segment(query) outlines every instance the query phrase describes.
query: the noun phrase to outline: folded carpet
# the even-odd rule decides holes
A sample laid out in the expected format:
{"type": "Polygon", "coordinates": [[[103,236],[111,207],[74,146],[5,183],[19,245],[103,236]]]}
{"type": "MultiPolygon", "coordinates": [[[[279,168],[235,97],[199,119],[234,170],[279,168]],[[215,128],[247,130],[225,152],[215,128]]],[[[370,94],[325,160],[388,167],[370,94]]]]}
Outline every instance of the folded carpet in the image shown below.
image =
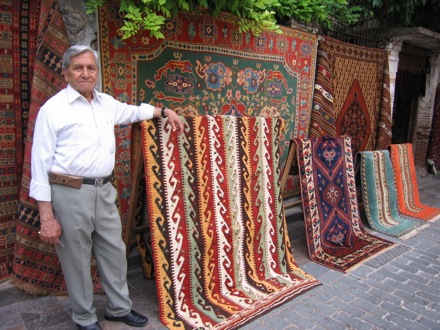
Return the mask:
{"type": "Polygon", "coordinates": [[[163,119],[142,122],[142,136],[148,211],[161,322],[169,328],[202,329],[236,329],[274,308],[319,285],[318,281],[301,270],[296,264],[291,251],[280,190],[279,137],[284,123],[282,119],[263,117],[198,116],[183,118],[185,122],[185,133],[179,136],[173,132],[171,126],[163,119]]]}
{"type": "Polygon", "coordinates": [[[324,137],[305,139],[295,139],[302,189],[302,201],[309,255],[312,260],[327,267],[344,272],[348,272],[367,260],[392,247],[396,244],[375,236],[365,231],[361,222],[358,208],[351,142],[349,136],[341,137],[324,137]]]}
{"type": "Polygon", "coordinates": [[[415,168],[412,144],[408,143],[402,144],[394,144],[390,145],[390,153],[391,161],[395,177],[398,203],[398,211],[402,214],[426,221],[437,221],[440,217],[440,209],[429,206],[421,202],[418,189],[417,176],[415,168]]]}
{"type": "Polygon", "coordinates": [[[362,188],[363,204],[368,222],[372,229],[379,232],[402,239],[409,238],[426,226],[414,219],[405,218],[399,214],[397,207],[397,199],[394,175],[388,150],[377,150],[375,151],[365,151],[357,153],[358,161],[360,164],[360,179],[362,188]]]}

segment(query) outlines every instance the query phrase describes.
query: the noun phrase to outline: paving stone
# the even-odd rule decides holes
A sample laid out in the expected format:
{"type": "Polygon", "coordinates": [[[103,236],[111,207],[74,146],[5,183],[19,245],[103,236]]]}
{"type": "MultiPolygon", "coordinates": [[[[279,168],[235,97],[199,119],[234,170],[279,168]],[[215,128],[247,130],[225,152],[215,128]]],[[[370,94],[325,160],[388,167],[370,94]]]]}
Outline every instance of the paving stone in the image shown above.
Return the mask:
{"type": "Polygon", "coordinates": [[[420,324],[424,326],[428,329],[440,329],[440,320],[434,321],[423,316],[422,316],[415,322],[418,324],[420,324]]]}
{"type": "Polygon", "coordinates": [[[418,272],[418,268],[413,267],[408,265],[408,260],[402,261],[401,262],[402,258],[399,259],[396,259],[392,261],[390,261],[390,264],[400,269],[402,269],[411,273],[417,274],[416,273],[418,272]]]}
{"type": "Polygon", "coordinates": [[[426,330],[422,324],[415,322],[409,322],[408,319],[404,318],[399,315],[394,314],[390,314],[386,319],[392,323],[396,324],[398,326],[402,328],[400,329],[405,329],[418,330],[416,329],[426,330]]]}
{"type": "Polygon", "coordinates": [[[399,305],[402,300],[398,297],[394,296],[391,294],[384,294],[384,291],[379,290],[375,288],[371,288],[369,292],[371,295],[375,296],[383,301],[384,301],[399,305]]]}
{"type": "Polygon", "coordinates": [[[354,317],[348,313],[342,311],[337,313],[331,318],[333,318],[340,321],[345,323],[348,328],[352,328],[358,330],[368,329],[369,330],[371,329],[371,325],[363,320],[354,317]]]}
{"type": "Polygon", "coordinates": [[[398,315],[407,320],[415,321],[418,317],[418,313],[412,311],[407,308],[404,307],[404,302],[403,302],[399,305],[392,304],[388,302],[385,301],[379,306],[389,311],[393,314],[398,315]]]}
{"type": "Polygon", "coordinates": [[[384,330],[382,329],[391,330],[402,330],[402,328],[401,327],[382,318],[378,318],[375,314],[371,314],[367,313],[362,319],[366,322],[376,327],[375,330],[384,330]]]}
{"type": "MultiPolygon", "coordinates": [[[[440,297],[440,288],[436,288],[436,286],[433,286],[429,285],[429,282],[427,285],[416,282],[412,280],[411,280],[408,282],[408,286],[412,287],[416,290],[431,292],[433,294],[438,296],[436,297],[440,297]]],[[[411,290],[408,287],[407,291],[411,290]]]]}
{"type": "Polygon", "coordinates": [[[340,311],[342,311],[356,317],[360,318],[367,313],[363,310],[357,307],[353,304],[351,303],[349,304],[344,302],[340,300],[335,300],[331,302],[332,305],[340,311]]]}
{"type": "Polygon", "coordinates": [[[312,317],[312,320],[319,325],[318,329],[327,329],[331,330],[340,329],[344,329],[345,327],[344,323],[343,323],[339,321],[335,320],[324,313],[324,314],[319,313],[315,313],[312,317]]]}
{"type": "MultiPolygon", "coordinates": [[[[377,305],[372,304],[369,302],[361,298],[356,298],[352,303],[352,304],[360,309],[364,310],[368,314],[372,314],[376,317],[382,318],[386,316],[388,313],[386,310],[377,305]]],[[[366,319],[363,317],[362,317],[362,318],[366,319]]]]}
{"type": "Polygon", "coordinates": [[[285,313],[280,314],[280,317],[283,317],[291,321],[291,323],[296,325],[301,329],[311,329],[315,328],[316,324],[308,318],[299,312],[295,311],[289,311],[285,313]]]}
{"type": "Polygon", "coordinates": [[[417,303],[418,304],[422,306],[427,306],[432,303],[428,300],[424,298],[418,297],[417,295],[406,292],[399,290],[398,290],[393,294],[404,299],[404,302],[408,302],[408,301],[417,303]]]}
{"type": "Polygon", "coordinates": [[[413,311],[419,315],[421,315],[434,321],[440,321],[440,313],[434,310],[428,306],[424,306],[416,303],[412,301],[407,301],[409,302],[405,302],[403,306],[407,309],[413,311]]]}
{"type": "Polygon", "coordinates": [[[9,305],[11,306],[7,306],[0,308],[0,319],[1,321],[0,326],[1,324],[0,329],[7,329],[11,328],[16,327],[19,329],[20,325],[24,330],[25,326],[20,314],[17,309],[15,305],[9,305]]]}
{"type": "Polygon", "coordinates": [[[336,300],[337,299],[340,299],[346,302],[349,302],[356,298],[355,297],[349,293],[342,291],[334,287],[330,286],[327,286],[323,288],[330,296],[334,296],[336,300]]]}

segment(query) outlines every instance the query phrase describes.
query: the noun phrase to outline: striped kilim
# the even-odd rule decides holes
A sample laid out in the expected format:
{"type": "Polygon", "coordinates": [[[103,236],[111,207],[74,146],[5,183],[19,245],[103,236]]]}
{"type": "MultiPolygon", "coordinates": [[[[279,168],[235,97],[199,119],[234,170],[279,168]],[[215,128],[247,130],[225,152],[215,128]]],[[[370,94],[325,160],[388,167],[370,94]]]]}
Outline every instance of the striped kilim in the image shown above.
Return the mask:
{"type": "Polygon", "coordinates": [[[426,221],[436,221],[440,216],[440,209],[432,207],[421,202],[419,195],[416,170],[415,168],[412,144],[408,143],[402,144],[392,144],[390,147],[390,153],[391,161],[395,177],[398,203],[398,211],[402,214],[426,221]]]}
{"type": "Polygon", "coordinates": [[[161,322],[171,329],[235,329],[280,305],[319,285],[318,281],[298,268],[291,252],[280,190],[279,138],[284,122],[276,118],[220,116],[183,117],[185,124],[185,133],[178,137],[165,119],[146,121],[141,124],[148,209],[151,229],[153,253],[161,322]]]}
{"type": "Polygon", "coordinates": [[[345,136],[341,137],[325,137],[305,139],[295,139],[302,189],[302,202],[306,228],[306,234],[310,258],[314,261],[327,267],[340,271],[347,272],[374,256],[394,246],[394,243],[368,233],[363,227],[360,217],[357,199],[355,177],[350,137],[345,136]]]}
{"type": "Polygon", "coordinates": [[[408,238],[417,232],[420,228],[421,222],[402,217],[398,212],[397,203],[397,199],[394,176],[388,150],[378,150],[376,151],[369,151],[359,152],[357,157],[360,162],[360,175],[362,190],[364,208],[369,225],[376,231],[403,239],[408,238]]]}

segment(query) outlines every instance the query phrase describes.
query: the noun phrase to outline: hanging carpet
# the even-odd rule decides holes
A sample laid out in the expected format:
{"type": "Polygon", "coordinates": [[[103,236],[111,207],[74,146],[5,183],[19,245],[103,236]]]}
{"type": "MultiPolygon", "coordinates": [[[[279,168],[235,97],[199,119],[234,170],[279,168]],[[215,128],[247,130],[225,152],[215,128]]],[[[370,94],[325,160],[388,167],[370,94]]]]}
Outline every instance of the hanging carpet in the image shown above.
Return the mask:
{"type": "MultiPolygon", "coordinates": [[[[16,226],[16,231],[12,275],[12,282],[18,287],[31,294],[67,294],[64,278],[59,261],[53,246],[42,242],[38,235],[40,224],[38,208],[35,200],[29,197],[29,188],[31,177],[31,158],[32,140],[36,118],[40,107],[54,94],[66,86],[61,70],[62,55],[69,46],[67,35],[62,17],[56,0],[42,0],[39,4],[37,41],[37,49],[33,62],[33,75],[30,97],[29,113],[20,196],[16,226]]],[[[96,292],[100,291],[101,287],[96,266],[93,267],[93,278],[96,292]]]]}
{"type": "Polygon", "coordinates": [[[369,224],[372,229],[379,232],[402,239],[406,239],[412,236],[426,226],[417,221],[405,218],[399,214],[397,206],[397,199],[394,175],[388,150],[379,150],[375,151],[364,151],[357,154],[359,164],[360,178],[362,188],[363,202],[365,213],[369,224]]]}
{"type": "MultiPolygon", "coordinates": [[[[209,11],[201,10],[191,13],[183,12],[167,19],[161,31],[166,38],[158,40],[145,31],[123,41],[119,30],[124,20],[118,15],[119,1],[111,0],[101,7],[98,14],[101,45],[100,51],[103,80],[103,91],[115,96],[119,100],[134,104],[145,102],[161,107],[166,106],[185,116],[210,115],[255,116],[282,117],[285,121],[285,128],[280,137],[280,155],[282,167],[286,161],[292,139],[307,137],[309,128],[315,70],[317,35],[281,26],[282,33],[264,31],[258,37],[249,32],[240,32],[239,24],[240,18],[224,12],[214,18],[209,11]]],[[[132,133],[131,126],[121,126],[116,129],[116,140],[117,146],[115,172],[119,206],[125,235],[127,225],[133,219],[128,219],[129,202],[134,168],[132,133]]],[[[151,256],[149,249],[150,240],[147,231],[137,235],[147,277],[152,277],[151,256]]],[[[299,180],[297,176],[288,178],[283,194],[285,198],[299,194],[299,180]]],[[[146,211],[141,199],[137,206],[135,221],[140,226],[144,225],[146,211]]],[[[139,192],[139,196],[146,195],[144,190],[139,192]]],[[[142,190],[145,184],[140,184],[142,190]]]]}
{"type": "Polygon", "coordinates": [[[317,63],[321,66],[317,69],[316,78],[315,93],[310,133],[310,137],[316,137],[324,135],[333,136],[339,136],[346,135],[351,137],[352,148],[354,155],[359,151],[368,150],[386,149],[391,142],[391,109],[389,83],[388,58],[385,50],[359,46],[343,42],[326,36],[318,45],[318,55],[317,63]],[[332,134],[336,129],[336,135],[332,134]]]}
{"type": "Polygon", "coordinates": [[[416,170],[415,171],[414,158],[412,144],[408,143],[402,144],[394,144],[390,145],[390,153],[391,161],[395,177],[398,205],[398,209],[401,214],[427,221],[437,221],[440,217],[440,209],[429,206],[421,202],[419,195],[416,170]]]}
{"type": "Polygon", "coordinates": [[[24,144],[29,113],[30,89],[33,71],[33,59],[36,51],[37,19],[40,5],[39,1],[23,0],[5,0],[1,2],[0,29],[0,110],[0,179],[1,183],[0,190],[0,281],[11,277],[12,268],[17,209],[18,209],[22,170],[24,158],[24,144]]]}
{"type": "Polygon", "coordinates": [[[178,137],[164,118],[142,122],[146,192],[152,239],[152,244],[161,322],[171,329],[236,329],[274,308],[319,285],[316,279],[302,271],[295,263],[290,246],[280,190],[280,139],[283,124],[283,120],[258,117],[211,116],[183,117],[185,124],[185,133],[178,137]]]}
{"type": "Polygon", "coordinates": [[[354,168],[350,138],[345,136],[343,137],[325,137],[305,139],[295,139],[302,189],[302,201],[309,255],[312,260],[327,267],[340,271],[347,272],[376,255],[394,246],[394,243],[365,232],[360,218],[357,200],[354,168]]]}

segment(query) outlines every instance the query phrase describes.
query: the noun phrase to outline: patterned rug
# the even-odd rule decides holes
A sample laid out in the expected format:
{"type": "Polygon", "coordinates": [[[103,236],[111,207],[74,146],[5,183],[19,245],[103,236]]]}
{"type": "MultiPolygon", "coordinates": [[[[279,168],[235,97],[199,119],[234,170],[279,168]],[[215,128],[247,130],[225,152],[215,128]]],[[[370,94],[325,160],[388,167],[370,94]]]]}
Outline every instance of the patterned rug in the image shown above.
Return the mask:
{"type": "Polygon", "coordinates": [[[302,201],[309,255],[312,260],[327,267],[340,271],[347,272],[374,256],[394,246],[394,243],[370,234],[364,229],[361,221],[357,202],[355,177],[350,138],[346,136],[342,137],[327,137],[304,139],[295,139],[302,187],[302,201]]]}
{"type": "Polygon", "coordinates": [[[386,51],[382,49],[368,48],[339,41],[326,36],[324,40],[319,43],[317,61],[321,67],[316,73],[316,79],[313,115],[311,125],[311,137],[320,135],[337,136],[347,135],[351,137],[354,156],[358,151],[369,150],[377,150],[386,149],[391,142],[391,110],[389,84],[388,57],[386,51]],[[332,133],[336,128],[336,135],[332,133]]]}
{"type": "Polygon", "coordinates": [[[0,115],[0,197],[0,281],[9,278],[12,271],[15,230],[15,220],[18,207],[24,144],[29,107],[29,93],[30,79],[32,75],[32,57],[35,52],[36,18],[38,5],[38,1],[22,0],[17,1],[3,0],[0,5],[1,10],[0,21],[0,115]]]}
{"type": "Polygon", "coordinates": [[[392,144],[390,147],[390,153],[391,161],[395,177],[398,203],[398,209],[401,214],[427,221],[437,221],[440,217],[440,209],[429,206],[421,202],[419,195],[416,170],[415,171],[414,158],[412,144],[408,143],[402,144],[392,144]]]}
{"type": "Polygon", "coordinates": [[[388,150],[379,150],[375,151],[365,151],[357,153],[358,161],[360,164],[360,180],[362,188],[363,199],[363,203],[367,219],[370,226],[373,230],[402,239],[406,239],[417,233],[422,227],[420,222],[402,217],[398,212],[396,191],[394,175],[388,150]]]}
{"type": "MultiPolygon", "coordinates": [[[[110,0],[99,12],[101,63],[103,75],[103,90],[121,100],[135,104],[146,102],[160,106],[166,105],[184,116],[207,115],[262,116],[276,117],[281,116],[286,121],[286,128],[281,136],[280,153],[282,167],[287,157],[291,141],[295,137],[308,137],[316,62],[317,36],[309,33],[282,27],[283,34],[264,32],[259,37],[239,31],[239,18],[222,12],[215,18],[206,11],[191,13],[181,13],[176,17],[169,18],[161,31],[166,38],[158,41],[145,32],[123,41],[118,30],[122,23],[118,13],[118,1],[110,0]]],[[[133,167],[132,136],[131,126],[120,126],[117,130],[117,156],[115,172],[119,196],[118,203],[124,228],[127,228],[129,203],[133,167]]],[[[299,194],[299,176],[289,178],[284,191],[286,197],[299,194]]],[[[149,253],[143,248],[149,245],[148,234],[138,236],[144,254],[148,258],[149,253]]],[[[135,218],[140,222],[145,221],[139,213],[135,218]]],[[[143,212],[143,206],[138,203],[138,212],[143,212]]],[[[146,269],[151,269],[151,265],[145,265],[146,269]]]]}
{"type": "Polygon", "coordinates": [[[202,329],[236,329],[274,308],[319,285],[315,279],[298,268],[291,252],[280,190],[280,138],[283,127],[283,120],[257,117],[213,116],[184,117],[186,127],[183,135],[178,138],[164,119],[143,122],[143,148],[148,206],[161,322],[169,328],[202,329]]]}
{"type": "MultiPolygon", "coordinates": [[[[42,243],[37,234],[40,226],[39,215],[35,201],[28,196],[31,175],[30,164],[30,159],[35,121],[40,107],[47,99],[65,86],[64,78],[61,74],[61,58],[64,52],[69,46],[66,32],[60,11],[56,0],[42,0],[39,6],[38,26],[37,49],[33,63],[33,72],[32,89],[30,95],[30,105],[23,168],[23,174],[20,193],[20,202],[18,208],[18,218],[16,224],[16,232],[12,276],[12,282],[18,287],[31,294],[66,294],[64,278],[59,261],[53,246],[42,243]]],[[[94,267],[94,280],[96,293],[101,288],[96,268],[94,267]]]]}
{"type": "Polygon", "coordinates": [[[311,121],[309,133],[309,138],[313,137],[328,136],[336,136],[336,121],[334,105],[334,96],[333,77],[330,66],[330,62],[326,52],[322,50],[319,50],[317,56],[317,63],[315,83],[314,87],[313,104],[311,116],[311,121]]]}

